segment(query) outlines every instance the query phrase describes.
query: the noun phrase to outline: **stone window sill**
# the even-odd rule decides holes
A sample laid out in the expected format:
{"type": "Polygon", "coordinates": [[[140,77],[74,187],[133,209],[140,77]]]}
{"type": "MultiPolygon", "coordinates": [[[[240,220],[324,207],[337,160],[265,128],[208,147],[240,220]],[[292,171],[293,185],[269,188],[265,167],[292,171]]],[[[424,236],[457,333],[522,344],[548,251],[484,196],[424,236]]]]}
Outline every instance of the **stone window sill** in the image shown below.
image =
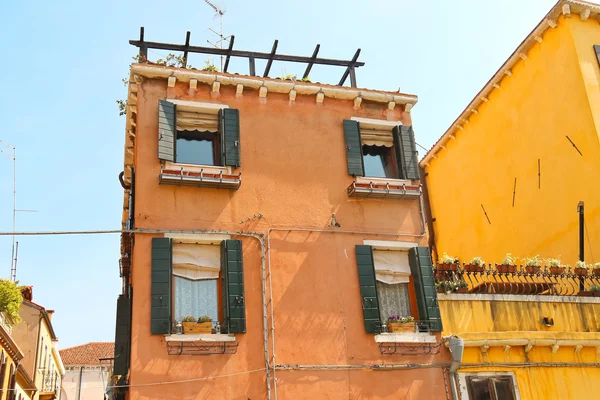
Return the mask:
{"type": "Polygon", "coordinates": [[[174,334],[172,335],[165,335],[165,340],[168,342],[235,342],[235,336],[227,334],[174,334]]]}
{"type": "Polygon", "coordinates": [[[437,343],[437,338],[429,333],[423,332],[410,332],[408,333],[383,333],[375,335],[375,342],[378,343],[437,343]]]}

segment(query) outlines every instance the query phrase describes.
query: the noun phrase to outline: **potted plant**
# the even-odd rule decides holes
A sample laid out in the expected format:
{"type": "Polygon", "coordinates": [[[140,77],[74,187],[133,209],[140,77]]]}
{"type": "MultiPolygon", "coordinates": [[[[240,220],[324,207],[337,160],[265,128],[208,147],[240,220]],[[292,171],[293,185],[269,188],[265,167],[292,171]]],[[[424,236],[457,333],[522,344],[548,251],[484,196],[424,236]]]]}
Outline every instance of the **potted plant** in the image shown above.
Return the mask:
{"type": "Polygon", "coordinates": [[[447,253],[443,253],[439,263],[438,268],[441,271],[454,271],[458,269],[458,258],[449,256],[447,253]]]}
{"type": "Polygon", "coordinates": [[[212,318],[208,316],[202,316],[197,320],[198,329],[201,331],[197,333],[208,334],[212,333],[212,318]]]}
{"type": "Polygon", "coordinates": [[[600,276],[600,262],[593,264],[593,269],[592,271],[595,276],[600,276]]]}
{"type": "Polygon", "coordinates": [[[561,264],[561,260],[556,258],[550,258],[546,260],[546,261],[550,267],[550,272],[555,275],[559,275],[563,273],[565,268],[561,264]]]}
{"type": "Polygon", "coordinates": [[[501,273],[512,273],[516,272],[516,257],[511,256],[511,253],[507,253],[505,257],[502,261],[500,265],[496,265],[497,271],[501,273]]]}
{"type": "Polygon", "coordinates": [[[578,261],[576,262],[576,266],[574,269],[574,273],[577,275],[582,276],[586,276],[588,273],[588,271],[586,263],[583,261],[578,261]]]}
{"type": "Polygon", "coordinates": [[[460,280],[455,282],[454,283],[454,291],[457,293],[468,293],[468,283],[464,280],[460,280]]]}
{"type": "Polygon", "coordinates": [[[600,297],[600,285],[599,285],[593,284],[595,285],[591,285],[588,291],[580,291],[577,296],[590,297],[600,297]]]}
{"type": "Polygon", "coordinates": [[[212,319],[207,316],[203,316],[197,319],[192,316],[185,316],[182,320],[184,334],[208,334],[212,333],[212,319]]]}
{"type": "Polygon", "coordinates": [[[538,273],[540,271],[541,267],[541,260],[539,259],[539,255],[537,255],[533,257],[527,257],[524,259],[526,272],[530,274],[538,273]]]}
{"type": "Polygon", "coordinates": [[[468,272],[480,272],[484,271],[484,264],[485,266],[484,260],[480,257],[474,257],[469,263],[464,266],[465,271],[468,272]]]}
{"type": "Polygon", "coordinates": [[[413,316],[407,316],[393,315],[388,318],[388,327],[391,333],[402,332],[416,332],[415,325],[415,321],[413,316]]]}

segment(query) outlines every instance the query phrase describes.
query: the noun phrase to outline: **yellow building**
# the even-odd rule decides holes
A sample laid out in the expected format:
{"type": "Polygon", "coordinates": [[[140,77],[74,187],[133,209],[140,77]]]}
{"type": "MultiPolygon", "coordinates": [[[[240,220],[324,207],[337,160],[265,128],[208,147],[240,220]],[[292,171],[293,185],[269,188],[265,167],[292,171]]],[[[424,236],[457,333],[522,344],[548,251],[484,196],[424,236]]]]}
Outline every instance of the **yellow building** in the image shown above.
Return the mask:
{"type": "Polygon", "coordinates": [[[22,364],[22,361],[25,356],[15,341],[11,337],[13,328],[3,313],[0,314],[0,400],[32,400],[37,390],[34,383],[22,364]]]}
{"type": "MultiPolygon", "coordinates": [[[[447,266],[438,268],[437,279],[448,294],[438,294],[445,335],[456,335],[464,340],[464,356],[458,370],[459,389],[464,399],[584,399],[600,396],[600,297],[592,297],[599,281],[588,266],[587,276],[578,276],[572,267],[580,257],[591,263],[600,261],[600,158],[600,46],[600,5],[580,1],[560,0],[548,13],[470,103],[422,160],[429,200],[431,242],[437,260],[443,252],[458,257],[461,263],[469,263],[474,256],[499,265],[507,253],[522,257],[561,258],[561,265],[499,266],[447,266]],[[580,202],[584,203],[583,224],[578,211],[580,202]]],[[[525,264],[524,259],[508,264],[525,264]]]]}

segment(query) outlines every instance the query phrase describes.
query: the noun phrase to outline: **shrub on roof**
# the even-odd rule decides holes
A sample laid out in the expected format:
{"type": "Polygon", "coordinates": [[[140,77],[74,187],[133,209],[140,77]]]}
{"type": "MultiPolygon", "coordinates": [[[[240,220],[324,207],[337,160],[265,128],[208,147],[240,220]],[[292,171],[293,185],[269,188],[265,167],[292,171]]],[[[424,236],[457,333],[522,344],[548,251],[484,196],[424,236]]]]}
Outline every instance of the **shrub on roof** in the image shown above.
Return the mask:
{"type": "Polygon", "coordinates": [[[21,319],[19,313],[23,299],[21,289],[18,284],[7,279],[0,279],[0,312],[6,315],[7,323],[10,325],[16,325],[21,319]]]}

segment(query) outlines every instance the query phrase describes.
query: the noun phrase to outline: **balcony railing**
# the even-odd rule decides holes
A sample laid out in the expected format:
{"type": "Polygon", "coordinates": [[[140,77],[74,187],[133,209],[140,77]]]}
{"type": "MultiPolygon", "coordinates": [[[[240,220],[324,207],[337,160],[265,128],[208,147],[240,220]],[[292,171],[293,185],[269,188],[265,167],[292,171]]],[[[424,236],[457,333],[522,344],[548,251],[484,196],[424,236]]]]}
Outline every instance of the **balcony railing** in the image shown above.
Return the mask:
{"type": "Polygon", "coordinates": [[[476,293],[526,295],[592,296],[600,296],[600,275],[596,275],[599,271],[567,267],[550,267],[544,266],[536,267],[491,265],[474,266],[457,264],[453,265],[438,266],[435,274],[436,284],[440,293],[476,293]]]}
{"type": "Polygon", "coordinates": [[[44,371],[42,374],[42,381],[40,391],[40,393],[45,394],[54,393],[54,394],[58,393],[59,388],[60,384],[60,377],[57,372],[52,372],[44,371]]]}
{"type": "Polygon", "coordinates": [[[7,316],[3,313],[0,313],[0,326],[2,326],[7,332],[10,336],[12,333],[12,326],[11,322],[7,316]]]}

